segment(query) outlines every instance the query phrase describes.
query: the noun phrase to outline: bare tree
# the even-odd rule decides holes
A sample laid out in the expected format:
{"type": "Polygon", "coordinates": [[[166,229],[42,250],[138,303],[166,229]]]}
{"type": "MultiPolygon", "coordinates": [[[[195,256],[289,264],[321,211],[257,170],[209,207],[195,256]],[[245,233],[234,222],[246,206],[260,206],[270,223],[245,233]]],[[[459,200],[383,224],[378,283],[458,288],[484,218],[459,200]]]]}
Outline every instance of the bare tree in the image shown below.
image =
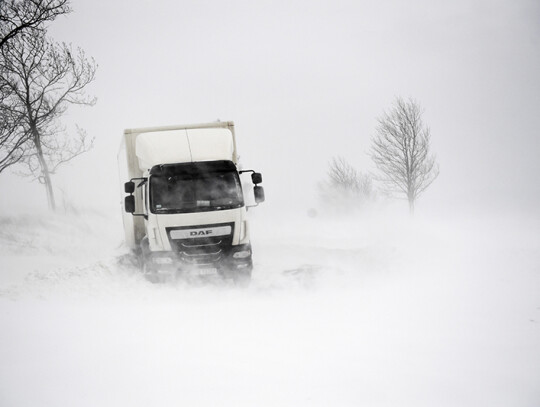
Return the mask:
{"type": "Polygon", "coordinates": [[[24,145],[28,140],[28,136],[20,127],[22,120],[22,115],[18,116],[5,111],[6,110],[4,105],[0,102],[0,172],[1,172],[10,166],[20,162],[24,155],[24,145]]]}
{"type": "Polygon", "coordinates": [[[350,210],[359,208],[366,203],[375,200],[375,195],[371,177],[358,171],[342,157],[334,157],[329,164],[326,181],[319,183],[319,196],[325,204],[335,209],[342,210],[350,210]]]}
{"type": "Polygon", "coordinates": [[[72,10],[69,5],[69,0],[0,0],[0,48],[4,46],[9,40],[15,37],[22,32],[34,30],[43,30],[43,26],[45,22],[54,20],[57,16],[68,13],[72,10]]]}
{"type": "Polygon", "coordinates": [[[58,44],[47,39],[42,31],[38,30],[19,34],[1,48],[1,82],[6,84],[9,90],[2,103],[2,115],[17,124],[15,130],[16,137],[11,139],[20,142],[18,151],[23,153],[17,160],[26,164],[29,174],[43,183],[46,189],[49,206],[53,211],[56,207],[51,177],[59,166],[91,148],[92,142],[81,129],[75,137],[69,137],[59,121],[69,105],[94,105],[95,99],[86,95],[84,89],[95,77],[96,65],[93,59],[88,60],[81,49],[74,50],[64,43],[58,44]]]}
{"type": "Polygon", "coordinates": [[[356,190],[358,186],[359,180],[358,173],[356,169],[351,165],[342,157],[334,157],[329,165],[327,173],[329,180],[331,184],[347,190],[356,190]]]}
{"type": "Polygon", "coordinates": [[[430,129],[424,125],[422,118],[422,110],[419,104],[410,98],[407,102],[401,98],[397,98],[392,109],[384,114],[379,118],[375,136],[373,140],[370,154],[376,166],[382,175],[376,179],[381,181],[385,191],[391,193],[404,194],[408,201],[411,214],[414,213],[415,201],[431,184],[439,174],[439,169],[434,155],[430,154],[430,129]]]}
{"type": "MultiPolygon", "coordinates": [[[[0,0],[0,49],[7,45],[11,40],[25,32],[38,31],[44,32],[44,26],[46,22],[54,20],[57,16],[71,12],[69,5],[69,0],[0,0]]],[[[12,93],[12,87],[3,80],[6,76],[2,70],[0,73],[0,173],[8,167],[21,161],[24,155],[23,147],[29,136],[20,127],[22,120],[22,115],[16,116],[4,103],[12,93]]],[[[3,59],[3,54],[0,54],[0,71],[4,66],[3,59]]]]}

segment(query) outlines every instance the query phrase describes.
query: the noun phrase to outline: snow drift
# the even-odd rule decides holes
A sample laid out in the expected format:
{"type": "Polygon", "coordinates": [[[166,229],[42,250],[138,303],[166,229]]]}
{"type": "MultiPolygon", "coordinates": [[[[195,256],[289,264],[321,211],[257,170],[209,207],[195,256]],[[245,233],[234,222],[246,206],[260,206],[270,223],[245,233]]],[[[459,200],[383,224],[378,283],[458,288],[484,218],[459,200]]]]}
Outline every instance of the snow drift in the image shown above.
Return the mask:
{"type": "Polygon", "coordinates": [[[349,221],[312,219],[300,216],[280,223],[257,214],[252,224],[255,268],[251,287],[242,290],[223,283],[204,284],[177,282],[156,285],[145,280],[129,261],[123,248],[120,219],[96,211],[67,216],[23,216],[0,219],[0,360],[0,404],[8,406],[144,406],[148,405],[233,406],[359,406],[536,406],[540,400],[540,225],[537,220],[492,218],[400,221],[392,216],[349,221]]]}

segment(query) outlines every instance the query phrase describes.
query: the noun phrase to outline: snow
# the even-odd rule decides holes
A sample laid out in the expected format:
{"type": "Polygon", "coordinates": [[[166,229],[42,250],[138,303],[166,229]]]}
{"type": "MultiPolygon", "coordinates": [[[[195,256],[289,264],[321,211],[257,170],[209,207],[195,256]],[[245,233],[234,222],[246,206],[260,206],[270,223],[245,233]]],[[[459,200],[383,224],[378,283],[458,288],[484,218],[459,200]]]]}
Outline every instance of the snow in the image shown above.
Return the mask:
{"type": "Polygon", "coordinates": [[[540,227],[538,218],[490,216],[471,218],[418,216],[412,220],[386,214],[350,219],[313,219],[301,214],[287,218],[269,215],[262,207],[251,219],[255,266],[252,285],[244,290],[227,284],[149,283],[130,264],[123,246],[120,214],[87,211],[68,215],[32,214],[0,218],[0,406],[135,406],[160,405],[211,406],[537,406],[540,401],[540,227]]]}

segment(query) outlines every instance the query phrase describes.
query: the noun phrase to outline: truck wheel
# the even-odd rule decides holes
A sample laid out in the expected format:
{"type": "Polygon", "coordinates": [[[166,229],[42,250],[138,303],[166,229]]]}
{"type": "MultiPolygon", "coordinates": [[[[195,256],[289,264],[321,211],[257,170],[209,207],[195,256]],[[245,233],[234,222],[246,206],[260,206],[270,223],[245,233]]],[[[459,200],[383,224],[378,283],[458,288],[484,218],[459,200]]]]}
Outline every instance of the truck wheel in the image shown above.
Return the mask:
{"type": "Polygon", "coordinates": [[[247,271],[239,271],[237,270],[232,276],[233,281],[236,286],[241,287],[247,287],[250,285],[251,279],[251,270],[247,271]]]}

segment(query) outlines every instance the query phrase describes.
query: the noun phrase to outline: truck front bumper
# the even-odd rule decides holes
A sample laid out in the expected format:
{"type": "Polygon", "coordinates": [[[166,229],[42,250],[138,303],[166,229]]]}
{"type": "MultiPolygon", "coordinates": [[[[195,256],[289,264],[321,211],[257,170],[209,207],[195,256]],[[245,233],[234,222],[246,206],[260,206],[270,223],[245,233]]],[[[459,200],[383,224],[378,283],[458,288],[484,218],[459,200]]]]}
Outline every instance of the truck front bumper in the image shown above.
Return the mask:
{"type": "Polygon", "coordinates": [[[186,254],[169,251],[147,252],[144,260],[146,272],[169,272],[184,273],[194,275],[202,275],[219,274],[225,277],[233,277],[238,274],[251,275],[253,267],[251,245],[245,244],[243,245],[231,246],[227,252],[213,253],[202,253],[199,255],[186,256],[186,254]]]}

